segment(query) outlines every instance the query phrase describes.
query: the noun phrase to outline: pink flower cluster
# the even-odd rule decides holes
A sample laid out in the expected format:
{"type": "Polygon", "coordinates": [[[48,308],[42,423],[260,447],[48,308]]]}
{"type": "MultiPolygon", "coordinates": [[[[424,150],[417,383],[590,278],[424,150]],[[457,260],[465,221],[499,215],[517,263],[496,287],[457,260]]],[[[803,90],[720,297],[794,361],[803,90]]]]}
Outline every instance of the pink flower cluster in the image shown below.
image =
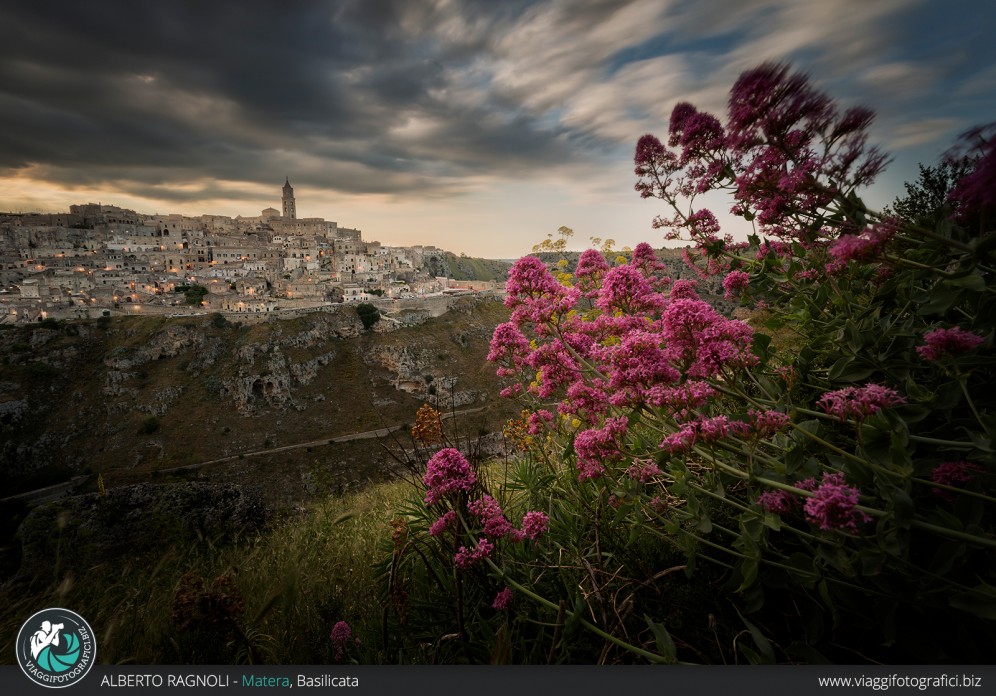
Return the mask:
{"type": "Polygon", "coordinates": [[[673,453],[684,453],[690,451],[697,443],[710,443],[732,436],[742,436],[748,434],[750,429],[747,423],[732,419],[723,415],[686,422],[682,424],[678,431],[664,438],[659,447],[673,453]]]}
{"type": "Polygon", "coordinates": [[[496,538],[504,537],[512,531],[513,526],[505,517],[498,503],[490,495],[484,495],[480,499],[472,501],[467,505],[468,511],[482,521],[484,534],[489,537],[496,538]]]}
{"type": "MultiPolygon", "coordinates": [[[[979,474],[984,473],[984,469],[977,465],[966,461],[959,461],[955,462],[945,462],[934,468],[931,474],[931,480],[935,483],[955,487],[959,487],[974,480],[979,474]]],[[[931,492],[950,502],[954,500],[955,496],[952,492],[938,488],[933,488],[931,492]]]]}
{"type": "Polygon", "coordinates": [[[492,608],[498,611],[506,611],[511,605],[512,598],[513,594],[511,588],[506,587],[497,593],[493,601],[492,608]]]}
{"type": "Polygon", "coordinates": [[[876,384],[869,384],[862,387],[850,387],[826,393],[818,400],[818,404],[823,408],[825,412],[842,420],[853,418],[860,420],[877,412],[882,409],[906,403],[906,399],[892,389],[876,384]]]}
{"type": "Polygon", "coordinates": [[[871,227],[858,234],[848,234],[842,235],[828,248],[828,253],[834,260],[829,270],[834,271],[838,270],[850,261],[865,262],[873,260],[879,256],[890,239],[894,236],[898,229],[897,222],[889,220],[871,227]]]}
{"type": "Polygon", "coordinates": [[[858,531],[858,524],[870,522],[872,518],[865,513],[856,509],[859,502],[860,492],[857,488],[846,485],[843,474],[839,473],[824,474],[821,484],[813,491],[813,495],[806,499],[803,507],[807,520],[825,530],[839,529],[852,531],[858,531]]]}
{"type": "MultiPolygon", "coordinates": [[[[642,197],[657,197],[670,202],[721,187],[734,189],[734,214],[756,221],[762,233],[801,241],[811,234],[809,227],[812,211],[826,208],[837,197],[872,182],[885,165],[885,158],[877,149],[866,146],[866,133],[874,114],[860,106],[839,113],[828,96],[813,88],[805,74],[792,73],[786,65],[768,63],[743,73],[730,91],[728,115],[725,127],[713,116],[682,102],[672,110],[667,147],[650,134],[639,138],[634,157],[638,179],[636,188],[642,197]]],[[[684,230],[701,245],[708,246],[719,230],[706,219],[677,216],[654,224],[684,230]]]]}
{"type": "Polygon", "coordinates": [[[729,300],[735,300],[748,290],[749,286],[749,276],[746,272],[737,270],[738,271],[732,271],[722,280],[722,286],[724,289],[724,297],[729,300]]]}
{"type": "Polygon", "coordinates": [[[813,493],[800,504],[800,497],[788,491],[778,489],[764,492],[758,498],[758,502],[766,511],[782,515],[797,515],[801,511],[809,522],[824,530],[839,530],[858,531],[858,525],[869,522],[872,518],[862,511],[856,509],[860,496],[860,490],[846,484],[843,472],[823,473],[819,486],[814,479],[806,479],[793,485],[799,488],[813,493]]]}
{"type": "Polygon", "coordinates": [[[655,477],[660,476],[662,472],[658,465],[652,461],[648,460],[636,460],[625,472],[627,476],[643,484],[650,483],[655,477]]]}
{"type": "MultiPolygon", "coordinates": [[[[345,656],[347,647],[352,637],[352,631],[350,625],[345,621],[338,621],[333,627],[330,634],[330,639],[333,646],[335,661],[341,661],[345,656]]],[[[360,640],[356,639],[353,642],[358,645],[360,640]]]]}
{"type": "Polygon", "coordinates": [[[452,493],[460,491],[465,493],[470,491],[476,482],[476,475],[470,465],[460,452],[452,448],[446,448],[436,453],[427,464],[423,482],[426,487],[425,504],[432,505],[439,502],[452,493]]]}
{"type": "Polygon", "coordinates": [[[579,470],[578,480],[593,479],[598,478],[605,471],[604,462],[619,460],[622,456],[620,439],[627,433],[627,419],[623,417],[607,418],[602,427],[588,429],[578,433],[574,441],[574,449],[577,456],[577,466],[579,470]]]}
{"type": "Polygon", "coordinates": [[[534,540],[546,532],[549,525],[549,518],[545,513],[538,511],[529,511],[524,515],[521,528],[517,529],[506,518],[498,503],[488,494],[479,499],[468,503],[467,508],[470,513],[482,521],[484,534],[493,539],[499,539],[507,536],[512,542],[519,542],[525,539],[534,540]]]}
{"type": "Polygon", "coordinates": [[[769,410],[761,411],[750,409],[748,412],[754,431],[758,436],[763,437],[772,434],[781,430],[787,426],[791,420],[789,415],[781,412],[769,410]]]}
{"type": "Polygon", "coordinates": [[[454,510],[450,510],[443,515],[432,524],[429,529],[430,536],[438,536],[451,526],[456,522],[457,514],[454,510]]]}
{"type": "Polygon", "coordinates": [[[957,327],[947,329],[939,328],[924,334],[924,345],[918,346],[915,351],[925,360],[937,361],[946,356],[956,356],[970,351],[984,342],[984,338],[973,333],[957,327]]]}
{"type": "Polygon", "coordinates": [[[475,547],[471,549],[461,545],[454,558],[454,565],[459,569],[463,570],[472,566],[482,559],[490,556],[494,549],[494,544],[486,538],[481,537],[478,541],[475,547]]]}

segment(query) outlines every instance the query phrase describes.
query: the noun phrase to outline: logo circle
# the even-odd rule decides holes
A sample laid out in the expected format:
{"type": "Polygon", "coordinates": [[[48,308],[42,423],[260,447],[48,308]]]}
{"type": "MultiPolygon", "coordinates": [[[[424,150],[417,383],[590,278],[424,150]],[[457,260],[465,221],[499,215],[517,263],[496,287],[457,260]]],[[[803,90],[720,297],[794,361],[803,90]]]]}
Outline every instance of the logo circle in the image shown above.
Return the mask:
{"type": "Polygon", "coordinates": [[[91,670],[96,658],[96,643],[93,631],[89,625],[79,614],[65,608],[50,608],[37,612],[22,625],[16,640],[16,660],[27,677],[39,685],[50,688],[63,688],[74,684],[82,679],[91,670]]]}

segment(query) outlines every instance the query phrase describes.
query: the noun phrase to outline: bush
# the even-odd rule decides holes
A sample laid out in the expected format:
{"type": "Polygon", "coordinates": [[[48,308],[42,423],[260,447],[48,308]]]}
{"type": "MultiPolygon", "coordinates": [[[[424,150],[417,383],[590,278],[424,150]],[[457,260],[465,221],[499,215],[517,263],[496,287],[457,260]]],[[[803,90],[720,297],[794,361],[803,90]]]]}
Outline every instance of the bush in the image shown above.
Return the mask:
{"type": "Polygon", "coordinates": [[[142,422],[138,430],[138,435],[149,435],[157,432],[160,428],[160,422],[158,418],[154,416],[149,416],[142,422]]]}
{"type": "Polygon", "coordinates": [[[369,329],[380,320],[380,312],[374,305],[367,303],[362,303],[357,305],[356,310],[359,317],[363,325],[364,329],[369,329]]]}
{"type": "Polygon", "coordinates": [[[523,452],[505,480],[485,481],[449,451],[430,462],[423,479],[425,496],[408,510],[406,534],[429,568],[404,567],[416,581],[403,589],[422,601],[433,582],[449,596],[419,619],[423,639],[452,630],[469,642],[455,660],[514,653],[514,662],[548,659],[536,641],[579,660],[675,662],[680,656],[719,661],[806,661],[983,662],[996,633],[993,507],[994,362],[996,237],[991,224],[996,201],[996,147],[984,137],[982,153],[960,154],[972,163],[946,200],[951,209],[931,228],[869,211],[854,193],[881,172],[886,157],[864,143],[872,112],[855,107],[839,114],[831,100],[784,66],[769,64],[743,74],[732,90],[727,124],[684,103],[673,109],[667,146],[649,134],[636,143],[637,191],[668,203],[673,212],[654,221],[673,239],[691,240],[685,261],[703,283],[720,278],[728,300],[740,301],[754,324],[725,317],[699,298],[696,280],[671,280],[649,245],[642,244],[612,269],[595,249],[583,254],[573,275],[552,272],[535,256],[518,260],[507,283],[511,321],[496,327],[489,356],[509,383],[503,393],[525,406],[524,419],[508,429],[523,452]],[[742,244],[723,236],[712,212],[691,207],[696,193],[729,191],[736,211],[758,230],[742,244]],[[708,630],[690,623],[668,592],[688,591],[719,620],[708,630]],[[524,544],[527,509],[547,524],[524,544]],[[794,349],[777,349],[771,335],[785,332],[797,338],[794,349]],[[678,570],[700,583],[702,592],[676,584],[678,570]]]}

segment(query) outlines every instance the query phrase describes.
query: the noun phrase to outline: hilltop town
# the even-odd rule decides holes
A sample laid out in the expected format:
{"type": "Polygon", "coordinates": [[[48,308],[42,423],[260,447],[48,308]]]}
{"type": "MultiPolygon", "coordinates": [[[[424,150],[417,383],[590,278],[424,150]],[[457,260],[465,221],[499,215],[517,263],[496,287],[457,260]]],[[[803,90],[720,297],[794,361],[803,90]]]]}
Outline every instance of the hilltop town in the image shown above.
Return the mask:
{"type": "Polygon", "coordinates": [[[131,314],[183,314],[213,312],[245,316],[278,314],[283,310],[314,309],[345,302],[416,300],[449,293],[494,290],[494,280],[455,280],[440,273],[447,253],[433,246],[393,247],[362,239],[361,231],[321,218],[298,218],[295,191],[287,179],[282,190],[282,209],[266,208],[254,217],[209,215],[142,214],[115,206],[91,203],[71,206],[68,214],[0,213],[0,324],[131,314]]]}

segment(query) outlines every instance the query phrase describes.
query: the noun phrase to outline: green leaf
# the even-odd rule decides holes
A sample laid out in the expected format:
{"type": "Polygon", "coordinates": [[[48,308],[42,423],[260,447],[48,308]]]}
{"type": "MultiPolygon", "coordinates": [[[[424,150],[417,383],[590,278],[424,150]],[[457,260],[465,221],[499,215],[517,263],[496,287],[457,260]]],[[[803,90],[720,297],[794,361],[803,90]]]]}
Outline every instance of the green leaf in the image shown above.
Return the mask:
{"type": "Polygon", "coordinates": [[[957,301],[962,293],[960,289],[948,289],[936,290],[925,295],[921,295],[917,300],[923,303],[917,310],[917,314],[921,316],[936,314],[942,314],[948,311],[957,301]]]}
{"type": "Polygon", "coordinates": [[[845,326],[844,332],[847,343],[852,352],[858,353],[864,345],[865,342],[862,334],[858,327],[852,322],[848,322],[845,326]]]}
{"type": "Polygon", "coordinates": [[[756,582],[759,568],[759,564],[757,560],[752,558],[742,560],[739,569],[743,577],[742,581],[736,592],[742,592],[751,586],[756,582]]]}
{"type": "Polygon", "coordinates": [[[850,356],[844,356],[836,361],[830,369],[827,377],[832,381],[847,382],[855,382],[865,380],[875,372],[875,368],[864,364],[855,358],[850,356]]]}
{"type": "Polygon", "coordinates": [[[971,273],[960,278],[950,279],[944,280],[945,284],[950,286],[967,289],[976,292],[984,292],[986,289],[986,280],[978,269],[974,269],[971,273]]]}
{"type": "Polygon", "coordinates": [[[772,336],[762,333],[755,333],[753,336],[752,353],[760,359],[760,365],[762,366],[766,363],[770,356],[770,352],[769,348],[772,341],[772,336]]]}
{"type": "Polygon", "coordinates": [[[677,662],[676,647],[674,642],[666,628],[661,624],[654,622],[647,614],[644,617],[655,638],[657,649],[667,664],[674,664],[677,662]]]}
{"type": "Polygon", "coordinates": [[[796,641],[790,644],[785,650],[786,654],[802,659],[807,664],[813,664],[826,665],[833,664],[824,655],[808,644],[796,641]]]}
{"type": "Polygon", "coordinates": [[[996,619],[996,588],[983,583],[976,586],[969,592],[953,595],[948,602],[952,607],[986,619],[992,620],[996,619]]]}
{"type": "Polygon", "coordinates": [[[735,606],[738,615],[748,629],[755,644],[764,659],[763,664],[774,664],[775,660],[774,650],[771,644],[758,627],[744,617],[735,606]]]}

